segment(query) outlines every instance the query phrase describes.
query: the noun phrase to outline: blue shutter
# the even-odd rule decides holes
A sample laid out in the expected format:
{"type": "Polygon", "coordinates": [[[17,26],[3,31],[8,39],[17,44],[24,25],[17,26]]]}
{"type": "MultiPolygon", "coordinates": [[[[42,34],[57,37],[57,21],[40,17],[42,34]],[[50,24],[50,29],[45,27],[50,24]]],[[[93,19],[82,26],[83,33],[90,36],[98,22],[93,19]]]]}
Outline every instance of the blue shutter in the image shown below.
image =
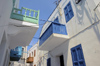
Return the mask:
{"type": "Polygon", "coordinates": [[[47,66],[51,66],[51,58],[48,58],[47,61],[47,66]]]}
{"type": "Polygon", "coordinates": [[[77,46],[76,46],[72,48],[71,47],[71,52],[73,64],[73,66],[86,66],[83,53],[82,49],[81,44],[77,46]]]}
{"type": "Polygon", "coordinates": [[[72,8],[71,3],[69,2],[64,9],[66,22],[68,22],[74,15],[72,8]]]}
{"type": "Polygon", "coordinates": [[[70,1],[67,5],[68,12],[69,11],[73,10],[72,9],[70,1]]]}

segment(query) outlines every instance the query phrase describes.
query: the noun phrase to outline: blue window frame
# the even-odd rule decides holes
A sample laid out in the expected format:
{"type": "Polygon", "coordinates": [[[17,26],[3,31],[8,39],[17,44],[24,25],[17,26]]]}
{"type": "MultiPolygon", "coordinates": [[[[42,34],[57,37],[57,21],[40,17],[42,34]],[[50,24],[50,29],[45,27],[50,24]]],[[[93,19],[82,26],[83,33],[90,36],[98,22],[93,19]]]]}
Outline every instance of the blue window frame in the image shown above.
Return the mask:
{"type": "Polygon", "coordinates": [[[81,44],[77,46],[76,46],[72,48],[71,47],[71,52],[73,64],[73,66],[86,66],[83,53],[82,49],[81,44]]]}
{"type": "Polygon", "coordinates": [[[59,21],[58,16],[54,21],[54,22],[59,23],[59,21]]]}
{"type": "Polygon", "coordinates": [[[71,2],[69,2],[64,9],[65,17],[67,23],[74,15],[71,4],[71,2]]]}
{"type": "Polygon", "coordinates": [[[51,66],[51,58],[48,58],[47,61],[47,66],[51,66]]]}

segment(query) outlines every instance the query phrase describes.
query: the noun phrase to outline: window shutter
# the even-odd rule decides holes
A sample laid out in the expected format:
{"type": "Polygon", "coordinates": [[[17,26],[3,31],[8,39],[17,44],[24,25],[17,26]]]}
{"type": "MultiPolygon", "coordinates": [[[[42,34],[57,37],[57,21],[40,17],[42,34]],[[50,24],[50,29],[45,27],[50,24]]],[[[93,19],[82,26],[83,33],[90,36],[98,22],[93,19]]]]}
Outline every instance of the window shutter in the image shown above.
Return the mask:
{"type": "Polygon", "coordinates": [[[71,47],[71,52],[72,58],[73,66],[86,66],[83,53],[82,49],[81,44],[77,46],[76,46],[72,48],[71,47]]]}
{"type": "Polygon", "coordinates": [[[66,15],[66,21],[67,23],[70,19],[68,12],[66,15]]]}
{"type": "Polygon", "coordinates": [[[64,9],[65,17],[67,23],[74,15],[72,8],[71,3],[69,2],[64,9]]]}
{"type": "Polygon", "coordinates": [[[47,66],[51,66],[51,58],[48,58],[47,61],[47,66]]]}

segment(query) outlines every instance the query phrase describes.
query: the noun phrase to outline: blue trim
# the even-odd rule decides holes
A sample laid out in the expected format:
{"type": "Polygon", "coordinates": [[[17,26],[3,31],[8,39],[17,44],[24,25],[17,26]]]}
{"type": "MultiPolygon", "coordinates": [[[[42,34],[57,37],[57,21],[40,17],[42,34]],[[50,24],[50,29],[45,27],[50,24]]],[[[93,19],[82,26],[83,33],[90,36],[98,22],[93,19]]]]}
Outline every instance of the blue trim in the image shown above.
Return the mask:
{"type": "Polygon", "coordinates": [[[66,26],[62,24],[54,22],[52,22],[46,30],[39,39],[40,39],[39,46],[43,45],[41,44],[43,43],[54,33],[60,34],[67,35],[66,26]]]}
{"type": "Polygon", "coordinates": [[[71,47],[71,52],[73,64],[73,66],[86,66],[84,58],[83,50],[82,49],[81,44],[80,44],[76,46],[72,48],[71,47]]]}
{"type": "Polygon", "coordinates": [[[67,23],[74,15],[73,10],[71,4],[71,2],[69,2],[64,9],[65,17],[67,23]]]}

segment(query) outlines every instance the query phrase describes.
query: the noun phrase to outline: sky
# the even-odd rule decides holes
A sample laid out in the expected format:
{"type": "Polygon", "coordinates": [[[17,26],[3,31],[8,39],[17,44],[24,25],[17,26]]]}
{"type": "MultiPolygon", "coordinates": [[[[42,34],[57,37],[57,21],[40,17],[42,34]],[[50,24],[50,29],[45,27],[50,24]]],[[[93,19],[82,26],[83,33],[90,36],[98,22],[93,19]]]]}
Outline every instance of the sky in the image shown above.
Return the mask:
{"type": "MultiPolygon", "coordinates": [[[[40,10],[40,14],[39,19],[48,20],[49,17],[51,13],[52,13],[56,6],[54,2],[57,0],[20,0],[19,4],[19,8],[24,7],[35,10],[40,10]]],[[[38,39],[40,35],[42,28],[43,25],[39,25],[39,28],[34,36],[36,38],[33,38],[28,47],[28,50],[35,44],[38,42],[38,39]]],[[[42,21],[39,21],[39,24],[43,24],[46,22],[42,21]]]]}

